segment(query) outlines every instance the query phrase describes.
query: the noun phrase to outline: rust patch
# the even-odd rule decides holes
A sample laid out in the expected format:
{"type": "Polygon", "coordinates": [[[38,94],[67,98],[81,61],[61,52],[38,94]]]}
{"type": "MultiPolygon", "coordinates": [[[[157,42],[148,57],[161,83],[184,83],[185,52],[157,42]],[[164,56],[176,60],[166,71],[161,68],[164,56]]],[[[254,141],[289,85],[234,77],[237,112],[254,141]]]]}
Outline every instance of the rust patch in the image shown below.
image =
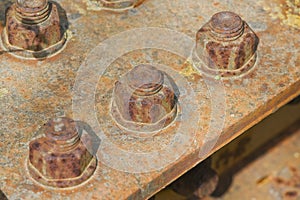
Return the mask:
{"type": "Polygon", "coordinates": [[[284,168],[283,173],[281,173],[281,175],[272,179],[274,183],[275,187],[276,187],[280,190],[278,191],[283,191],[283,196],[288,199],[297,199],[299,198],[299,194],[298,192],[300,188],[300,174],[298,169],[293,166],[291,166],[287,168],[284,168]]]}
{"type": "Polygon", "coordinates": [[[295,191],[288,191],[286,192],[285,193],[285,197],[290,197],[288,198],[297,197],[298,193],[295,191]]]}
{"type": "Polygon", "coordinates": [[[256,183],[257,185],[261,185],[265,183],[269,180],[270,176],[269,175],[265,175],[267,176],[264,176],[257,180],[256,183]]]}
{"type": "Polygon", "coordinates": [[[266,4],[262,5],[264,9],[265,10],[269,12],[271,17],[274,19],[278,19],[280,20],[282,24],[299,29],[300,29],[300,2],[297,0],[278,0],[276,1],[277,5],[270,7],[270,4],[266,4]]]}

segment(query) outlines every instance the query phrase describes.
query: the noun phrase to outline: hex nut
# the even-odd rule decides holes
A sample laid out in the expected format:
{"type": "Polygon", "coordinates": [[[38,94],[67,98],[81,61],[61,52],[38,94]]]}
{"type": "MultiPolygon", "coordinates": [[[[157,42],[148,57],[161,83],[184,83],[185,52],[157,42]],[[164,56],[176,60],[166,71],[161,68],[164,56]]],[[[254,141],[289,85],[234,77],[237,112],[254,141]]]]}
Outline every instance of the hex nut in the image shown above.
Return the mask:
{"type": "Polygon", "coordinates": [[[217,173],[211,166],[211,158],[208,158],[189,171],[171,184],[170,186],[174,191],[182,196],[187,197],[187,199],[196,199],[195,196],[198,199],[204,199],[212,194],[216,189],[218,185],[219,181],[219,177],[217,173]]]}
{"type": "Polygon", "coordinates": [[[161,130],[171,124],[175,118],[177,113],[177,100],[178,94],[176,93],[177,89],[175,84],[168,75],[161,71],[150,65],[138,65],[126,74],[118,81],[116,82],[113,94],[111,112],[112,116],[115,121],[121,128],[126,130],[140,133],[140,136],[147,136],[147,133],[161,130]]]}
{"type": "Polygon", "coordinates": [[[6,10],[6,24],[1,37],[3,48],[15,56],[30,59],[39,59],[52,56],[62,49],[66,41],[66,32],[62,26],[61,19],[59,15],[59,11],[55,2],[48,2],[48,0],[19,0],[6,10]]]}
{"type": "Polygon", "coordinates": [[[257,54],[256,51],[259,43],[259,39],[246,22],[243,21],[237,14],[227,11],[214,14],[208,23],[207,23],[197,32],[196,39],[196,47],[193,56],[194,66],[206,75],[214,77],[218,76],[221,77],[230,77],[240,75],[249,71],[255,64],[257,54]]]}
{"type": "Polygon", "coordinates": [[[93,174],[97,165],[96,157],[89,152],[79,137],[76,127],[76,122],[68,118],[55,118],[46,123],[44,129],[46,138],[44,137],[31,141],[29,145],[29,152],[28,169],[32,178],[43,185],[59,188],[64,188],[78,185],[89,179],[93,174]]]}
{"type": "Polygon", "coordinates": [[[126,10],[131,9],[138,6],[139,5],[146,0],[93,0],[100,4],[100,7],[105,10],[118,11],[122,11],[126,10]]]}

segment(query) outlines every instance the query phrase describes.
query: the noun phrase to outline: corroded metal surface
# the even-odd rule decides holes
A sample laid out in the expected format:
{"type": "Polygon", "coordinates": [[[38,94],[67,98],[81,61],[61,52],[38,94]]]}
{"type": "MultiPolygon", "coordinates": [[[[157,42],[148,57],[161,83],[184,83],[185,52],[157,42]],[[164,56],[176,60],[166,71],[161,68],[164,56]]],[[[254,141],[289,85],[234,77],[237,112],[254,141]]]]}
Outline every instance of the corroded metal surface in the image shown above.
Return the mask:
{"type": "MultiPolygon", "coordinates": [[[[170,1],[148,0],[132,10],[120,13],[100,11],[87,0],[75,1],[60,0],[59,3],[66,11],[70,26],[68,32],[68,44],[60,54],[45,60],[31,61],[14,58],[3,50],[0,50],[0,77],[1,138],[0,147],[0,188],[9,199],[59,199],[63,198],[78,199],[146,199],[249,128],[300,94],[299,45],[299,25],[288,23],[282,18],[274,15],[270,7],[270,1],[204,1],[174,0],[170,1]],[[31,180],[25,169],[29,143],[34,137],[41,136],[37,131],[48,118],[64,115],[72,118],[76,110],[76,118],[87,122],[92,117],[97,116],[98,121],[91,125],[91,129],[103,140],[98,151],[98,168],[90,180],[84,184],[71,189],[55,190],[41,187],[31,180]],[[179,100],[180,106],[188,106],[188,115],[178,119],[171,128],[175,130],[185,125],[181,135],[177,135],[176,131],[158,134],[151,138],[137,138],[125,134],[116,127],[110,115],[110,106],[114,83],[123,75],[139,64],[148,63],[157,66],[166,66],[160,68],[174,79],[182,95],[179,100]],[[207,79],[194,68],[188,53],[192,51],[196,33],[215,13],[224,10],[234,11],[246,21],[260,39],[257,61],[252,71],[244,77],[226,80],[220,85],[216,79],[207,79]],[[83,102],[93,95],[95,102],[88,108],[96,112],[86,111],[87,107],[77,107],[72,110],[72,99],[78,91],[82,91],[82,95],[77,95],[83,102]],[[110,63],[96,81],[96,86],[89,84],[103,64],[113,53],[117,53],[119,57],[110,63]],[[138,157],[151,152],[153,156],[145,162],[126,162],[128,158],[122,156],[125,151],[130,159],[136,159],[128,153],[137,152],[138,157]],[[122,52],[124,45],[137,45],[143,41],[146,48],[122,52]],[[160,46],[165,47],[171,43],[174,51],[169,51],[165,48],[152,48],[155,40],[160,46]],[[150,29],[146,27],[164,27],[178,32],[164,31],[157,35],[158,29],[150,29]],[[217,122],[222,121],[223,118],[225,122],[221,129],[221,135],[213,134],[219,130],[217,122]],[[88,73],[78,79],[78,74],[88,68],[88,73]],[[137,173],[136,168],[151,169],[143,173],[137,173]],[[122,150],[108,153],[113,145],[122,150]],[[94,94],[79,89],[91,88],[94,94]],[[101,56],[97,54],[102,49],[107,52],[101,56]],[[100,124],[103,130],[97,130],[96,123],[100,124]],[[223,86],[224,92],[221,87],[211,87],[212,84],[223,86]],[[119,34],[131,30],[130,35],[119,34]],[[136,40],[126,40],[133,35],[136,40]],[[104,46],[114,41],[113,45],[104,46]],[[212,149],[208,147],[215,142],[212,149]],[[184,52],[179,55],[173,52],[184,52]],[[122,170],[118,167],[133,170],[122,170]],[[216,115],[221,117],[210,118],[216,115]],[[109,162],[111,158],[115,162],[109,162]],[[193,97],[196,101],[192,102],[193,97]]],[[[4,18],[3,13],[9,1],[0,1],[2,27],[0,31],[4,28],[4,18]]],[[[271,6],[280,8],[282,12],[287,11],[279,5],[287,3],[281,0],[273,0],[271,6]]]]}

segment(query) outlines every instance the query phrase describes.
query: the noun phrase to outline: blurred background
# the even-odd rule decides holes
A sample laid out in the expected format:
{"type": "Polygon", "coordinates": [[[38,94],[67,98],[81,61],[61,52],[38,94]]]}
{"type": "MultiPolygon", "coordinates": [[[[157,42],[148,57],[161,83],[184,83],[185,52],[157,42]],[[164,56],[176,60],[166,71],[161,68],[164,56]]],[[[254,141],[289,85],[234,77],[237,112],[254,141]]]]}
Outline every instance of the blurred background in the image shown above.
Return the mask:
{"type": "Polygon", "coordinates": [[[299,97],[280,109],[215,153],[208,159],[198,165],[182,177],[154,196],[152,199],[159,200],[174,200],[197,199],[236,200],[236,199],[259,200],[279,200],[283,199],[292,200],[300,200],[300,99],[299,97]]]}

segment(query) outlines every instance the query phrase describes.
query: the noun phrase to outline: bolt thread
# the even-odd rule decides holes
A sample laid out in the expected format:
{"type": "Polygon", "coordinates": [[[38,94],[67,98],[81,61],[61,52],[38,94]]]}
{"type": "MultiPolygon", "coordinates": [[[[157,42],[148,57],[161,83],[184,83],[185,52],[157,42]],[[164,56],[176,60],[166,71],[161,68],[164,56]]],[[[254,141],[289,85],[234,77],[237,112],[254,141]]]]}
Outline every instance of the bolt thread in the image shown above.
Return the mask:
{"type": "Polygon", "coordinates": [[[242,28],[236,31],[236,32],[229,33],[223,34],[225,33],[219,33],[215,31],[212,28],[211,34],[214,39],[221,41],[230,41],[238,39],[243,33],[244,32],[244,28],[242,26],[242,28]]]}
{"type": "Polygon", "coordinates": [[[143,88],[138,88],[133,86],[129,84],[128,83],[129,88],[134,92],[131,94],[139,96],[150,96],[156,94],[163,88],[163,84],[156,84],[154,85],[150,88],[145,89],[143,88]]]}
{"type": "Polygon", "coordinates": [[[235,40],[241,36],[243,34],[244,30],[244,23],[240,17],[234,13],[230,12],[221,12],[216,14],[215,14],[210,21],[209,25],[211,30],[211,34],[214,39],[221,41],[228,41],[235,40]]]}
{"type": "Polygon", "coordinates": [[[43,2],[35,5],[37,6],[33,7],[29,7],[25,5],[24,1],[18,0],[16,4],[16,18],[22,22],[22,23],[32,25],[38,24],[44,22],[48,17],[50,13],[50,5],[47,0],[41,1],[43,2]]]}
{"type": "Polygon", "coordinates": [[[76,124],[73,120],[66,118],[58,118],[52,120],[46,124],[45,134],[48,139],[48,144],[61,151],[67,151],[74,148],[78,145],[80,141],[80,137],[77,130],[76,125],[76,124]]]}
{"type": "Polygon", "coordinates": [[[140,65],[136,67],[127,75],[126,83],[133,92],[133,94],[140,96],[149,96],[157,93],[162,89],[164,81],[164,77],[163,73],[150,65],[140,65]]]}
{"type": "Polygon", "coordinates": [[[75,137],[68,140],[61,141],[55,140],[49,140],[49,144],[60,151],[61,151],[65,152],[75,148],[79,144],[80,140],[80,138],[77,133],[77,137],[76,135],[75,137]]]}

